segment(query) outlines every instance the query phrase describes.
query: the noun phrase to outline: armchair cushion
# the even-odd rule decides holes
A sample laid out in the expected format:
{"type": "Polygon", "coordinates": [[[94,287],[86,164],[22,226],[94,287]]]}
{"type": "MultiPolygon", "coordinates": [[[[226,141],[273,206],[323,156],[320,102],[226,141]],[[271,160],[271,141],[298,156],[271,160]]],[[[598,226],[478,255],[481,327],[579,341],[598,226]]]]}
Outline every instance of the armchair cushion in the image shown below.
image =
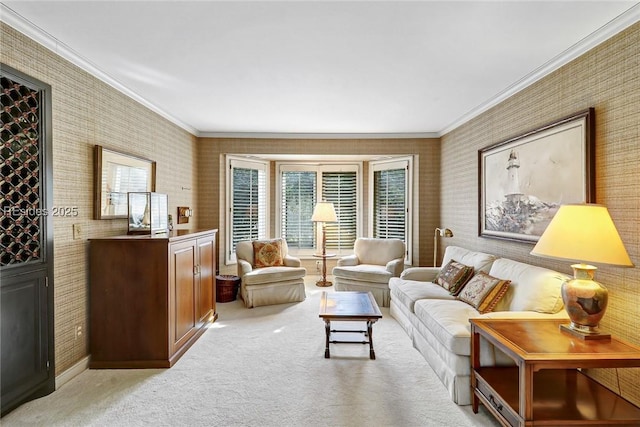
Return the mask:
{"type": "Polygon", "coordinates": [[[254,254],[254,268],[272,267],[284,265],[283,261],[281,245],[281,241],[278,239],[274,240],[261,241],[257,240],[252,242],[254,254]]]}
{"type": "Polygon", "coordinates": [[[387,283],[392,276],[392,274],[387,270],[385,266],[365,264],[360,264],[356,266],[335,267],[333,270],[334,275],[342,278],[366,282],[381,283],[387,283]]]}

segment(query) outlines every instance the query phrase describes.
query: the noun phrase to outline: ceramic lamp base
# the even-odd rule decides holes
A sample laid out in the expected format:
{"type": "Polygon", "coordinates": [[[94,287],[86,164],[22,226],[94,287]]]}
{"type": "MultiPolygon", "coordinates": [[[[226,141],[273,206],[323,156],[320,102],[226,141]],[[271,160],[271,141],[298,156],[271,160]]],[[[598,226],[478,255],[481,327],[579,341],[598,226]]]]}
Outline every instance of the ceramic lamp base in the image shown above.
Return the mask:
{"type": "Polygon", "coordinates": [[[574,271],[574,279],[568,281],[563,284],[561,290],[562,298],[568,315],[571,321],[571,325],[562,325],[561,329],[583,339],[609,339],[611,335],[601,333],[598,328],[598,324],[604,315],[608,304],[608,290],[593,279],[596,271],[596,267],[584,264],[574,264],[572,267],[574,271]]]}

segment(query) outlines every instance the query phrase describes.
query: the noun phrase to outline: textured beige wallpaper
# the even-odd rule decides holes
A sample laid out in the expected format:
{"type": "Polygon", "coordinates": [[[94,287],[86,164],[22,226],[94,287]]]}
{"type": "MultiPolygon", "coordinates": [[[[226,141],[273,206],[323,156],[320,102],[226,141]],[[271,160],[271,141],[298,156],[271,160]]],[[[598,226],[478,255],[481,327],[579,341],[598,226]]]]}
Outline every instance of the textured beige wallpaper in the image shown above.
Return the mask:
{"type": "MultiPolygon", "coordinates": [[[[414,218],[418,218],[414,226],[414,265],[429,265],[432,254],[432,235],[434,228],[438,225],[439,199],[436,189],[439,185],[439,164],[440,148],[438,139],[353,139],[349,140],[329,139],[325,140],[309,139],[246,139],[224,138],[200,138],[198,147],[199,169],[199,202],[202,209],[201,226],[218,228],[220,233],[220,260],[224,260],[224,213],[221,209],[221,203],[224,199],[225,167],[225,159],[227,154],[245,155],[250,154],[290,154],[349,155],[376,154],[383,155],[414,155],[414,192],[417,202],[413,205],[414,218]]],[[[275,207],[274,174],[274,167],[272,163],[271,193],[271,206],[275,207]]],[[[224,266],[221,261],[221,271],[232,274],[235,270],[235,266],[224,266]]],[[[365,194],[363,201],[364,216],[367,217],[368,201],[365,194]]],[[[363,173],[363,185],[367,186],[367,166],[365,163],[363,173]]],[[[304,265],[311,271],[315,270],[313,260],[304,265]]],[[[275,215],[271,212],[272,230],[274,229],[275,215]]],[[[332,267],[336,260],[328,260],[328,269],[332,267]]]]}
{"type": "Polygon", "coordinates": [[[93,146],[97,145],[157,161],[157,192],[168,193],[170,212],[183,205],[198,209],[196,197],[198,190],[196,152],[196,138],[109,86],[1,22],[0,55],[2,62],[52,86],[54,206],[65,207],[77,206],[79,215],[75,217],[54,217],[55,350],[56,374],[61,373],[88,355],[88,243],[87,238],[126,234],[127,228],[126,219],[93,221],[93,146]],[[72,224],[84,225],[84,239],[72,240],[72,224]],[[75,337],[75,325],[82,325],[85,334],[80,338],[75,337]]]}
{"type": "MultiPolygon", "coordinates": [[[[596,115],[596,201],[609,207],[634,264],[640,264],[640,200],[637,193],[640,168],[640,23],[632,27],[523,91],[443,137],[441,148],[436,139],[383,139],[337,140],[196,138],[0,22],[1,33],[0,52],[3,62],[53,86],[54,204],[58,206],[78,206],[80,214],[77,218],[55,218],[55,306],[56,374],[60,373],[88,355],[86,338],[74,339],[74,325],[82,323],[86,330],[88,289],[87,238],[126,233],[126,220],[92,220],[92,152],[94,144],[157,160],[157,191],[169,194],[170,212],[183,205],[194,208],[196,225],[202,228],[218,228],[224,237],[221,203],[224,194],[224,155],[274,153],[297,154],[411,154],[416,156],[417,176],[414,182],[420,199],[414,206],[414,213],[419,220],[414,230],[416,265],[431,265],[433,229],[438,226],[450,227],[456,236],[441,242],[485,251],[570,273],[569,263],[553,262],[529,255],[530,245],[477,237],[477,150],[588,107],[594,107],[596,115]],[[72,240],[72,226],[76,222],[85,226],[85,240],[72,240]]],[[[610,307],[603,323],[613,334],[640,345],[640,268],[601,267],[597,276],[611,291],[610,307]]],[[[595,376],[633,402],[640,405],[640,368],[596,371],[595,376]]]]}
{"type": "MultiPolygon", "coordinates": [[[[570,262],[555,262],[529,255],[532,245],[478,237],[478,167],[477,150],[512,137],[589,107],[595,107],[596,129],[596,202],[607,206],[636,268],[623,268],[603,266],[598,270],[597,279],[610,289],[609,308],[601,325],[616,336],[640,346],[640,201],[638,190],[640,177],[640,23],[635,25],[476,118],[442,137],[441,222],[454,231],[455,237],[447,240],[445,244],[459,245],[555,269],[571,275],[570,262]]],[[[592,372],[595,377],[636,404],[640,405],[640,369],[617,369],[592,372]]]]}

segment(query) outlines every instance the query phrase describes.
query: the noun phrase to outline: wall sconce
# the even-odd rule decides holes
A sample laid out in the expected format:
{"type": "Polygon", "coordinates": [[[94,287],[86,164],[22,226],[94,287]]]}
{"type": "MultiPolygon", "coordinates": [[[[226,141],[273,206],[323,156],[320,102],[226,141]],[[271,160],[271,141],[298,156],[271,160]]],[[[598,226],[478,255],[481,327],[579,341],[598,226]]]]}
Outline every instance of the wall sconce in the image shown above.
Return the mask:
{"type": "Polygon", "coordinates": [[[189,218],[193,216],[193,209],[192,209],[188,207],[178,207],[177,210],[178,210],[178,214],[177,223],[180,224],[185,224],[189,222],[189,218]]]}
{"type": "Polygon", "coordinates": [[[446,228],[442,229],[440,228],[436,228],[434,234],[434,245],[433,266],[435,267],[438,265],[436,264],[437,260],[438,237],[438,236],[443,237],[453,237],[453,233],[450,229],[446,228]]]}

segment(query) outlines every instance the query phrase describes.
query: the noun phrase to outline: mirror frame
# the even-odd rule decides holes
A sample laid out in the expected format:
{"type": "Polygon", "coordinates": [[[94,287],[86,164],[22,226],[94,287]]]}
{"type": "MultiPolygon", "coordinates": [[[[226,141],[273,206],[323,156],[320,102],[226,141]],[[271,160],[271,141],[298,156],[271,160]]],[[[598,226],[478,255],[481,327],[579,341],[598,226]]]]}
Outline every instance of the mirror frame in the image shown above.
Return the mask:
{"type": "Polygon", "coordinates": [[[108,149],[96,144],[94,152],[94,219],[100,220],[105,219],[127,218],[127,200],[126,193],[130,191],[144,191],[151,192],[155,191],[156,183],[156,162],[151,160],[126,154],[108,149]],[[106,178],[108,174],[110,164],[128,168],[145,170],[147,174],[147,184],[145,189],[137,188],[129,189],[125,192],[124,203],[124,213],[120,215],[112,214],[107,213],[108,195],[106,178]]]}

